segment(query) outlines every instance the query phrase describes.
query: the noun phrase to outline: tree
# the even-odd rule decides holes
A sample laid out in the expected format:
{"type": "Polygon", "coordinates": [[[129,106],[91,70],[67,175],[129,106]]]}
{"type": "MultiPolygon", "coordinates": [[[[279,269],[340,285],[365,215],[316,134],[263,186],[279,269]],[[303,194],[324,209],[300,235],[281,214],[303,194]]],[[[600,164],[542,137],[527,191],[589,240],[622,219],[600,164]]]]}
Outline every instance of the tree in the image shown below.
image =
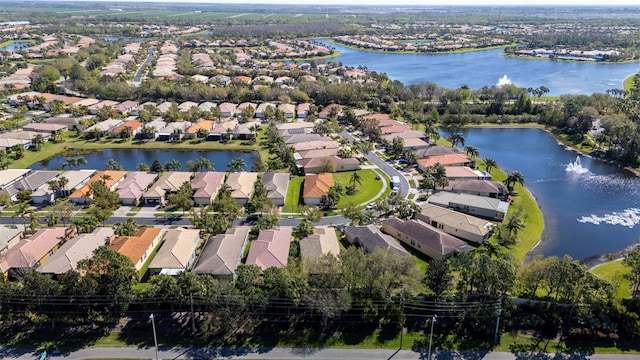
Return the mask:
{"type": "Polygon", "coordinates": [[[40,151],[45,141],[43,135],[39,134],[37,134],[33,140],[31,148],[34,151],[40,151]]]}
{"type": "Polygon", "coordinates": [[[465,140],[464,136],[460,133],[453,133],[448,139],[449,142],[451,143],[452,147],[456,147],[458,143],[459,144],[462,146],[466,145],[465,144],[465,140]]]}
{"type": "Polygon", "coordinates": [[[190,161],[192,160],[187,161],[187,167],[190,171],[194,172],[205,171],[213,171],[214,167],[212,163],[209,159],[203,157],[199,157],[196,161],[190,161]]]}
{"type": "Polygon", "coordinates": [[[442,296],[443,293],[450,288],[453,277],[447,260],[443,259],[435,259],[428,263],[425,275],[422,282],[438,297],[442,296]]]}
{"type": "Polygon", "coordinates": [[[524,186],[524,176],[521,172],[517,171],[512,171],[514,172],[509,173],[506,180],[504,181],[509,191],[513,191],[516,183],[521,184],[519,185],[524,186]]]}
{"type": "Polygon", "coordinates": [[[54,214],[57,219],[62,222],[65,228],[67,224],[71,219],[75,211],[75,206],[69,200],[65,199],[65,200],[57,202],[53,205],[51,207],[50,213],[54,214]]]}
{"type": "Polygon", "coordinates": [[[497,161],[491,158],[485,158],[484,161],[487,173],[491,171],[491,169],[496,169],[498,168],[498,164],[497,161]]]}
{"type": "Polygon", "coordinates": [[[83,157],[78,156],[74,157],[65,157],[64,161],[61,166],[62,169],[69,168],[77,168],[83,165],[87,165],[88,163],[86,159],[83,157]]]}
{"type": "Polygon", "coordinates": [[[626,279],[630,281],[629,282],[631,287],[631,293],[634,298],[640,296],[640,247],[636,246],[628,253],[626,255],[623,261],[623,264],[631,268],[631,271],[625,275],[626,279]]]}
{"type": "Polygon", "coordinates": [[[305,205],[302,209],[301,213],[305,216],[305,219],[311,222],[316,222],[322,219],[323,215],[324,215],[322,210],[317,206],[313,205],[305,205]]]}
{"type": "Polygon", "coordinates": [[[14,220],[17,216],[21,219],[23,223],[23,227],[26,229],[27,228],[26,224],[26,220],[32,216],[36,212],[31,208],[29,203],[24,202],[19,204],[18,208],[14,211],[14,214],[10,217],[14,220]]]}
{"type": "Polygon", "coordinates": [[[294,229],[294,233],[295,235],[298,239],[302,239],[312,234],[313,234],[314,230],[313,224],[308,220],[307,219],[303,219],[294,229]]]}
{"type": "Polygon", "coordinates": [[[477,147],[471,146],[466,146],[465,149],[465,153],[472,158],[475,158],[479,156],[479,150],[477,147]]]}
{"type": "Polygon", "coordinates": [[[353,189],[356,189],[356,184],[361,185],[362,183],[362,176],[357,172],[359,171],[354,171],[351,176],[350,179],[351,184],[353,189]]]}
{"type": "Polygon", "coordinates": [[[132,218],[127,218],[124,223],[117,222],[113,225],[114,233],[119,236],[134,236],[138,232],[139,226],[132,218]]]}
{"type": "Polygon", "coordinates": [[[229,171],[234,172],[243,171],[247,166],[246,162],[241,158],[234,158],[236,159],[232,159],[228,166],[229,170],[229,171]]]}
{"type": "Polygon", "coordinates": [[[334,162],[331,158],[326,158],[321,161],[321,164],[319,170],[320,173],[334,173],[336,170],[336,166],[334,162]]]}
{"type": "MultiPolygon", "coordinates": [[[[175,160],[170,161],[165,164],[164,169],[167,171],[174,171],[179,170],[182,168],[182,164],[177,159],[173,159],[175,160]]],[[[153,165],[152,168],[153,170],[153,165]]]]}
{"type": "Polygon", "coordinates": [[[113,159],[110,159],[107,164],[107,170],[116,171],[122,171],[123,169],[122,165],[121,165],[113,159]]]}
{"type": "Polygon", "coordinates": [[[159,173],[163,171],[164,169],[164,168],[158,159],[154,159],[150,168],[150,171],[155,173],[159,173]]]}
{"type": "Polygon", "coordinates": [[[144,163],[138,163],[136,167],[138,171],[148,172],[152,171],[151,170],[148,164],[144,163]]]}
{"type": "Polygon", "coordinates": [[[168,203],[173,206],[177,209],[181,209],[183,213],[188,210],[192,209],[194,205],[193,195],[194,191],[190,183],[186,182],[181,185],[178,191],[167,196],[168,203]]]}
{"type": "Polygon", "coordinates": [[[198,210],[192,208],[191,213],[190,220],[194,227],[201,230],[205,238],[219,234],[224,233],[229,226],[229,222],[227,218],[223,216],[218,216],[210,212],[210,207],[205,207],[198,210]]]}

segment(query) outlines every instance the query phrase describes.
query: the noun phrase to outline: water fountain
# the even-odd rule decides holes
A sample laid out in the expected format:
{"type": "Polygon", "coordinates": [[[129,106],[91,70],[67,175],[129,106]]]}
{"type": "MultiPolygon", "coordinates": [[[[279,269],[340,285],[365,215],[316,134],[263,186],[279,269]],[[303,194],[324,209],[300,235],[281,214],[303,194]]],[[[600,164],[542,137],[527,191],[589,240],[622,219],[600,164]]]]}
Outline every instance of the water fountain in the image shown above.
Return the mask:
{"type": "Polygon", "coordinates": [[[575,161],[568,164],[565,169],[568,172],[572,172],[578,174],[583,174],[588,172],[589,170],[586,168],[582,167],[581,162],[580,156],[577,156],[575,161]]]}
{"type": "Polygon", "coordinates": [[[506,85],[511,85],[512,83],[512,82],[508,77],[506,74],[499,79],[496,85],[498,87],[502,87],[506,85]]]}

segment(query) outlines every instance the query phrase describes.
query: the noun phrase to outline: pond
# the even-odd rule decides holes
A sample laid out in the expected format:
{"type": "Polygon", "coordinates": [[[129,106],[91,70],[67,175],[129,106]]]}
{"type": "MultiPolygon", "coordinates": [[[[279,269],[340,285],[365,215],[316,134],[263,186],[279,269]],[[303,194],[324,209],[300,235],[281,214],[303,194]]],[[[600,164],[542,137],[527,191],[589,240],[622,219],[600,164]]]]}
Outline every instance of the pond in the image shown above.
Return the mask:
{"type": "Polygon", "coordinates": [[[337,61],[348,66],[366,66],[368,70],[387,74],[391,80],[398,80],[408,85],[424,82],[430,82],[446,88],[458,88],[463,85],[467,85],[472,89],[479,89],[485,86],[494,86],[506,75],[506,80],[516,86],[525,88],[545,86],[550,89],[549,95],[605,93],[607,89],[622,88],[624,79],[640,71],[640,63],[614,64],[587,62],[553,61],[506,57],[501,55],[504,49],[499,49],[447,54],[410,54],[361,51],[329,43],[325,41],[317,41],[323,45],[335,48],[342,55],[325,61],[337,61]]]}
{"type": "MultiPolygon", "coordinates": [[[[212,163],[217,171],[226,171],[229,163],[236,158],[242,158],[248,166],[244,169],[249,170],[254,166],[258,156],[256,152],[226,151],[164,150],[130,149],[106,149],[102,150],[80,155],[87,160],[87,165],[83,165],[78,168],[83,169],[105,169],[110,159],[114,160],[128,171],[137,170],[138,163],[144,163],[151,166],[154,160],[158,160],[163,165],[176,159],[182,166],[182,170],[187,170],[187,161],[195,161],[201,157],[209,159],[212,163]]],[[[65,157],[60,154],[50,159],[33,164],[30,169],[61,169],[65,161],[65,157]]]]}
{"type": "Polygon", "coordinates": [[[525,185],[535,197],[544,215],[545,229],[541,242],[531,253],[536,254],[563,256],[567,254],[576,259],[583,259],[591,256],[618,252],[640,241],[640,179],[629,172],[614,165],[600,160],[582,156],[567,148],[542,129],[512,129],[479,128],[461,130],[466,144],[479,148],[481,158],[494,158],[504,171],[521,171],[525,178],[525,185]]]}
{"type": "Polygon", "coordinates": [[[18,51],[24,48],[31,46],[31,42],[14,42],[2,47],[0,47],[0,51],[18,51]]]}

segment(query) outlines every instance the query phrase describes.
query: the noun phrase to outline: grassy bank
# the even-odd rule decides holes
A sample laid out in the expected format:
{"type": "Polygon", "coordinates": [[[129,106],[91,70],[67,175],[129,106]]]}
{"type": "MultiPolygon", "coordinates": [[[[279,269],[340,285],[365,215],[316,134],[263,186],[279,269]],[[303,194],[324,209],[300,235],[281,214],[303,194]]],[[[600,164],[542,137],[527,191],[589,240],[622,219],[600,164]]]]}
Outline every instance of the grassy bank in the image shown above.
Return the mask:
{"type": "Polygon", "coordinates": [[[443,54],[448,54],[463,53],[481,51],[500,49],[511,46],[515,46],[517,44],[510,44],[491,46],[479,48],[480,47],[475,47],[460,49],[444,51],[437,51],[429,52],[415,51],[395,50],[397,51],[382,50],[372,49],[339,42],[332,39],[328,39],[327,42],[336,45],[356,50],[368,52],[381,53],[408,54],[434,55],[443,54]]]}
{"type": "Polygon", "coordinates": [[[624,265],[621,259],[598,265],[590,270],[590,272],[599,277],[605,280],[614,286],[616,293],[616,297],[622,299],[629,298],[631,294],[629,281],[623,277],[631,272],[631,268],[624,265]]]}
{"type": "Polygon", "coordinates": [[[629,93],[630,93],[635,86],[634,77],[635,79],[636,74],[633,74],[625,79],[623,82],[623,89],[629,93]]]}

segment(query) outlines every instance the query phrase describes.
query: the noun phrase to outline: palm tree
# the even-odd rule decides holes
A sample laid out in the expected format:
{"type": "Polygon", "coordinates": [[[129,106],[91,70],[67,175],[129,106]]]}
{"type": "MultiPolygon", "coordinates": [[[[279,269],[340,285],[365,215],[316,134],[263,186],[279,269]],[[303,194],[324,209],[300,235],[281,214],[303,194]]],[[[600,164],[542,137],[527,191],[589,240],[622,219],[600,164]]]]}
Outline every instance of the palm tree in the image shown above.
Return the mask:
{"type": "Polygon", "coordinates": [[[108,174],[104,173],[106,174],[101,175],[101,179],[104,185],[106,186],[107,179],[108,180],[112,179],[112,177],[108,174]]]}
{"type": "Polygon", "coordinates": [[[465,140],[464,136],[460,133],[453,133],[448,139],[449,142],[451,143],[452,147],[457,147],[455,146],[459,143],[462,146],[466,145],[465,144],[465,140]]]}
{"type": "Polygon", "coordinates": [[[477,147],[471,146],[466,146],[465,149],[465,153],[472,158],[475,158],[479,156],[479,150],[477,147]]]}
{"type": "Polygon", "coordinates": [[[356,184],[361,185],[362,181],[362,176],[356,171],[354,171],[351,176],[350,179],[351,184],[353,189],[356,189],[356,184]]]}
{"type": "Polygon", "coordinates": [[[524,178],[523,174],[519,171],[514,171],[510,173],[509,173],[505,182],[506,185],[509,190],[509,191],[513,191],[514,187],[515,184],[518,183],[522,186],[524,186],[524,178]]]}
{"type": "Polygon", "coordinates": [[[66,190],[67,190],[66,187],[68,185],[69,181],[69,179],[64,176],[60,176],[58,179],[58,182],[60,190],[65,194],[66,190]]]}
{"type": "Polygon", "coordinates": [[[234,172],[243,171],[247,166],[246,162],[241,158],[235,158],[229,163],[228,167],[231,172],[234,172]]]}
{"type": "Polygon", "coordinates": [[[484,161],[487,173],[488,172],[489,172],[494,168],[498,168],[498,164],[497,161],[491,158],[485,158],[484,161]]]}
{"type": "Polygon", "coordinates": [[[182,168],[182,164],[176,159],[173,160],[165,164],[165,167],[166,171],[174,171],[179,170],[182,168]]]}
{"type": "Polygon", "coordinates": [[[138,163],[137,166],[136,165],[138,171],[149,172],[150,170],[150,168],[148,164],[144,163],[138,163]]]}
{"type": "Polygon", "coordinates": [[[123,170],[123,169],[122,165],[121,165],[113,159],[110,159],[107,164],[107,169],[110,170],[114,171],[117,170],[123,170]]]}
{"type": "Polygon", "coordinates": [[[426,171],[423,175],[423,177],[420,183],[421,188],[425,189],[429,189],[433,191],[435,191],[436,187],[436,180],[435,178],[430,172],[426,171]]]}
{"type": "Polygon", "coordinates": [[[214,170],[214,166],[210,160],[204,157],[200,157],[196,160],[195,164],[197,165],[197,169],[200,171],[212,171],[214,170]]]}
{"type": "Polygon", "coordinates": [[[62,167],[63,170],[65,167],[72,168],[76,168],[82,165],[87,165],[88,163],[86,159],[80,156],[76,156],[78,157],[66,157],[61,167],[62,167]]]}
{"type": "Polygon", "coordinates": [[[22,219],[24,228],[26,229],[26,220],[36,213],[35,212],[35,211],[31,209],[29,203],[25,202],[22,202],[15,211],[11,218],[14,219],[19,216],[22,219]]]}
{"type": "Polygon", "coordinates": [[[505,230],[507,230],[510,236],[517,236],[518,232],[521,230],[525,228],[525,224],[520,217],[515,214],[510,217],[509,218],[505,224],[503,225],[505,230]]]}

